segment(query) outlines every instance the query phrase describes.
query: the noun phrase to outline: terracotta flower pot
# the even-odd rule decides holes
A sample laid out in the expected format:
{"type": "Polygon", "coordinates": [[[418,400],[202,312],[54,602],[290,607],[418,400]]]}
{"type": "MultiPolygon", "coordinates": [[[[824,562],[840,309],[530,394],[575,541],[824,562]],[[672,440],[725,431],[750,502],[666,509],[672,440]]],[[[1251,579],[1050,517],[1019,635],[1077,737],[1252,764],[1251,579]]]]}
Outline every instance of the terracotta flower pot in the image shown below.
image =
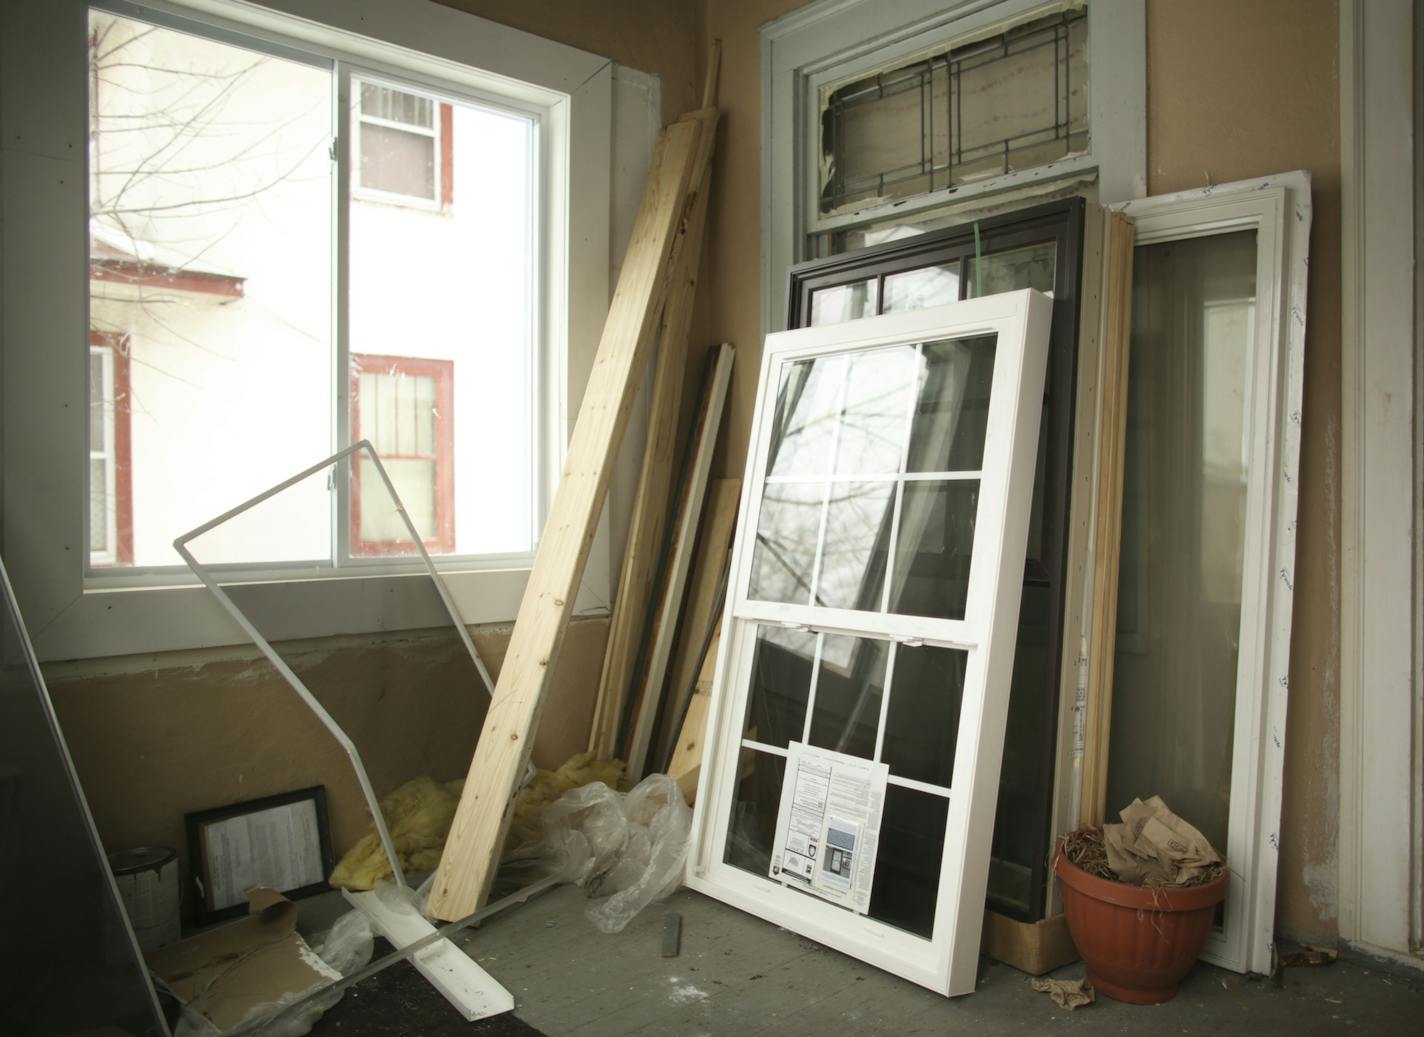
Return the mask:
{"type": "Polygon", "coordinates": [[[1139,1004],[1157,1004],[1175,997],[1181,980],[1194,964],[1211,930],[1215,908],[1227,896],[1228,873],[1200,886],[1155,889],[1106,880],[1088,874],[1059,854],[1054,869],[1063,882],[1064,912],[1069,931],[1087,966],[1087,974],[1096,989],[1117,1000],[1139,1004]]]}

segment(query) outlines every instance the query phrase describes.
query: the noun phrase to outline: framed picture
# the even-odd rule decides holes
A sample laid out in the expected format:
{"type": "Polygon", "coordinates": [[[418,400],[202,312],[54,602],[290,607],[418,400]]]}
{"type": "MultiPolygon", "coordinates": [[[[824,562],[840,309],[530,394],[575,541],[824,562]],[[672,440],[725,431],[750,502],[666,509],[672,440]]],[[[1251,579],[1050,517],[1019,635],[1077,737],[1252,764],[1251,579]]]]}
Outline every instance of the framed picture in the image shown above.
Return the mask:
{"type": "Polygon", "coordinates": [[[196,893],[194,918],[200,924],[247,913],[247,892],[254,887],[270,887],[293,899],[328,890],[327,877],[334,868],[324,786],[316,786],[192,813],[185,814],[190,868],[196,893]]]}

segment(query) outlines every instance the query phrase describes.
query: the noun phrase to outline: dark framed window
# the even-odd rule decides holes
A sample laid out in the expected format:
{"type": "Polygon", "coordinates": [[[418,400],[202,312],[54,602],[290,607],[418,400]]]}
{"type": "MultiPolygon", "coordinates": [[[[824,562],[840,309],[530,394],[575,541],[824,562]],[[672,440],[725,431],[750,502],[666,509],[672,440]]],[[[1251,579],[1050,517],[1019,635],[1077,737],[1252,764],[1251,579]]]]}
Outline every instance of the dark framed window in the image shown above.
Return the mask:
{"type": "Polygon", "coordinates": [[[791,269],[788,327],[802,327],[930,306],[1027,287],[1053,293],[1054,301],[1049,357],[1016,653],[989,879],[989,904],[999,912],[1027,922],[1043,918],[1050,849],[1058,710],[1069,491],[1079,316],[1081,247],[1085,202],[1074,198],[800,264],[791,269]]]}
{"type": "MultiPolygon", "coordinates": [[[[455,544],[453,416],[453,360],[352,354],[352,438],[371,441],[427,551],[451,553],[455,544]]],[[[389,506],[391,501],[369,459],[361,454],[352,470],[351,519],[351,552],[357,556],[374,556],[413,553],[406,528],[389,506]]]]}

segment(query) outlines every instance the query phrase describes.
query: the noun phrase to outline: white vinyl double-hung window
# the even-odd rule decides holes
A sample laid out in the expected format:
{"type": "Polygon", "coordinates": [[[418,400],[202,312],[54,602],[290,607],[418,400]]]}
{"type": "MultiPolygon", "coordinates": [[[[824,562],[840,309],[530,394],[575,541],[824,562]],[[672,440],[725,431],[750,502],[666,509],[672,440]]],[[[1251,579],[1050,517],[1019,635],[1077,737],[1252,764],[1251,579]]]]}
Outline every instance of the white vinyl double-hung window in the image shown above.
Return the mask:
{"type": "MultiPolygon", "coordinates": [[[[944,306],[774,334],[766,342],[709,722],[703,784],[697,800],[688,866],[688,885],[945,994],[967,993],[974,985],[1026,543],[1052,301],[1038,292],[1024,290],[944,306]],[[878,844],[872,873],[853,880],[869,890],[863,911],[816,898],[790,879],[775,852],[779,815],[788,809],[784,778],[803,747],[829,751],[888,771],[878,830],[858,833],[865,847],[878,844]]],[[[843,858],[811,846],[808,855],[818,869],[843,858]]]]}
{"type": "MultiPolygon", "coordinates": [[[[19,39],[38,34],[55,42],[55,59],[28,89],[54,97],[62,172],[37,189],[26,159],[49,146],[16,90],[4,99],[6,188],[24,192],[37,218],[67,214],[48,233],[27,238],[24,218],[6,226],[7,248],[34,239],[36,265],[85,270],[84,288],[70,275],[28,291],[26,274],[7,271],[4,308],[20,316],[4,337],[6,410],[27,420],[6,427],[5,553],[44,654],[88,655],[220,644],[233,634],[197,597],[173,539],[363,437],[382,451],[427,549],[448,572],[467,621],[513,618],[563,454],[570,399],[577,400],[607,300],[608,182],[599,175],[572,181],[570,168],[608,166],[610,65],[606,60],[418,0],[393,3],[211,0],[63,0],[45,5],[24,0],[3,15],[4,64],[19,68],[19,39]],[[17,427],[55,429],[40,465],[14,465],[17,427]],[[80,314],[31,339],[29,309],[80,314]],[[122,343],[123,399],[115,406],[115,343],[122,343]]],[[[281,637],[360,627],[385,582],[413,571],[415,547],[377,524],[361,501],[372,480],[352,471],[305,482],[271,501],[233,536],[209,540],[207,560],[276,588],[295,579],[344,580],[319,628],[296,622],[281,637]]]]}

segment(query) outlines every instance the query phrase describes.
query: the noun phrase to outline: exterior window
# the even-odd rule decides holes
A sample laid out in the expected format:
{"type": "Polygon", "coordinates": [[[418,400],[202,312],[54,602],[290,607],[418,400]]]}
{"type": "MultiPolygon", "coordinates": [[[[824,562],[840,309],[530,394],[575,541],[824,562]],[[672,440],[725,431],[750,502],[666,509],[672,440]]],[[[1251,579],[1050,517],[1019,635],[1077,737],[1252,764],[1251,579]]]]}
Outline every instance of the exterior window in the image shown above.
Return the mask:
{"type": "Polygon", "coordinates": [[[132,514],[131,507],[129,370],[128,343],[122,336],[91,330],[88,352],[88,484],[89,491],[88,539],[91,561],[96,565],[126,564],[132,560],[132,514]]]}
{"type": "MultiPolygon", "coordinates": [[[[123,337],[132,360],[132,392],[144,405],[134,416],[131,549],[116,553],[107,454],[95,458],[88,491],[92,535],[89,566],[153,569],[176,565],[173,538],[363,436],[373,440],[431,553],[481,558],[521,556],[534,548],[539,472],[535,149],[539,122],[525,112],[462,99],[458,83],[439,96],[361,81],[338,59],[271,49],[259,40],[178,29],[97,8],[90,11],[90,316],[96,326],[123,337]],[[456,395],[472,409],[456,429],[449,401],[456,395]],[[498,507],[456,507],[458,498],[476,493],[498,507]],[[335,175],[346,141],[352,146],[345,183],[335,175]],[[342,80],[350,81],[350,107],[332,103],[342,80]],[[468,201],[456,209],[448,204],[456,190],[468,201]],[[498,457],[476,446],[499,441],[498,457]],[[194,479],[193,473],[216,471],[224,478],[194,479]]],[[[410,554],[408,538],[381,524],[367,494],[383,491],[379,480],[358,475],[347,485],[294,491],[265,535],[231,539],[220,552],[225,564],[256,566],[302,562],[341,566],[353,557],[410,554]],[[349,551],[336,534],[343,514],[351,516],[349,551]]]]}
{"type": "Polygon", "coordinates": [[[453,198],[453,106],[430,97],[368,82],[358,82],[359,186],[364,194],[396,200],[416,200],[448,206],[453,198]]]}
{"type": "MultiPolygon", "coordinates": [[[[395,490],[428,551],[450,552],[454,545],[453,454],[453,362],[403,357],[353,355],[353,439],[368,439],[380,457],[395,490]]],[[[352,498],[352,551],[359,555],[385,555],[412,552],[408,531],[389,505],[389,496],[365,453],[357,455],[352,498]]]]}

